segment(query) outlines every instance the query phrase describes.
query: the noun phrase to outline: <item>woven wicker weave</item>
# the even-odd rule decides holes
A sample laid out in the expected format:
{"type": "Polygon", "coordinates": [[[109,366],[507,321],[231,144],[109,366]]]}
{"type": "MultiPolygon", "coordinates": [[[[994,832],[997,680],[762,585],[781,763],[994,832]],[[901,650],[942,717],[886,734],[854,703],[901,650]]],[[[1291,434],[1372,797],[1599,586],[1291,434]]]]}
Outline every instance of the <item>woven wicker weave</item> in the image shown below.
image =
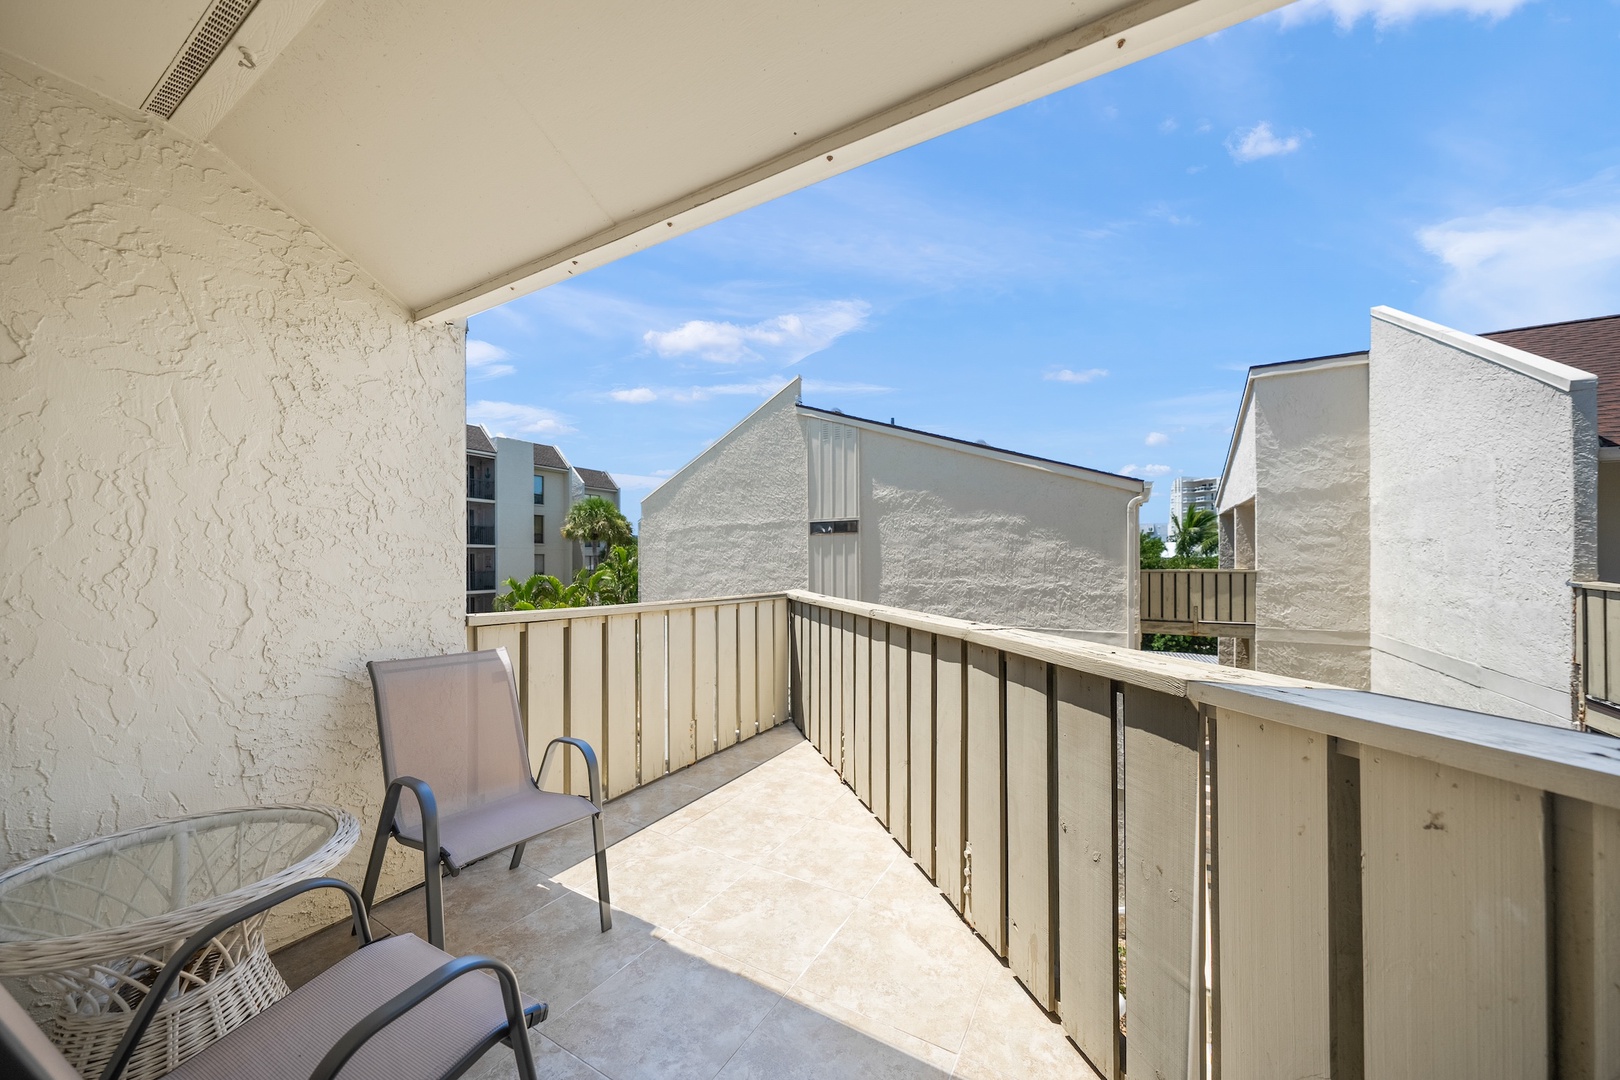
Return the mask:
{"type": "MultiPolygon", "coordinates": [[[[0,873],[0,976],[33,976],[33,985],[51,996],[43,1027],[81,1073],[96,1076],[112,1052],[152,980],[172,951],[188,936],[214,918],[286,884],[329,872],[350,852],[360,834],[357,819],[340,809],[322,806],[276,805],[218,812],[154,824],[70,847],[0,873]]],[[[187,967],[174,996],[159,1012],[125,1076],[137,1080],[159,1076],[289,992],[266,952],[261,915],[220,936],[187,967]]]]}

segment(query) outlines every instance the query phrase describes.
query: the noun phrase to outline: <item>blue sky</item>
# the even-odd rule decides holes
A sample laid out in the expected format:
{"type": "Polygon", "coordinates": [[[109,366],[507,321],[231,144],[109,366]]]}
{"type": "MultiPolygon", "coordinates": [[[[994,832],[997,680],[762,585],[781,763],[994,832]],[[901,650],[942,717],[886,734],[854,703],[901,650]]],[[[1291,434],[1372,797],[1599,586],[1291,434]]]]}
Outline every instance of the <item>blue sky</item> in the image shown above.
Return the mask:
{"type": "Polygon", "coordinates": [[[804,376],[806,402],[1155,480],[1144,522],[1163,521],[1172,477],[1220,473],[1247,365],[1365,348],[1371,307],[1383,303],[1474,332],[1620,311],[1620,0],[1310,0],[923,144],[477,316],[469,323],[468,418],[512,437],[559,443],[574,462],[619,476],[632,521],[642,496],[794,375],[804,376]]]}

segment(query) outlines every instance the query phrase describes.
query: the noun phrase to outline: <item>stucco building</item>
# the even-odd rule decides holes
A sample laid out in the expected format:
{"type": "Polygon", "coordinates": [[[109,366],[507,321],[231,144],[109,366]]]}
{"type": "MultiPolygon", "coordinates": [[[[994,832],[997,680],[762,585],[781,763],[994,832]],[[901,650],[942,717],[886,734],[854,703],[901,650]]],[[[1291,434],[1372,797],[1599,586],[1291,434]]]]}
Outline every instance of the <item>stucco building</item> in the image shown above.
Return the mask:
{"type": "Polygon", "coordinates": [[[1254,640],[1223,642],[1223,660],[1242,666],[1557,724],[1570,723],[1573,613],[1569,583],[1620,574],[1620,316],[1472,336],[1389,308],[1376,308],[1369,351],[1260,366],[1250,369],[1219,494],[1223,566],[1257,570],[1254,640]]]}
{"type": "Polygon", "coordinates": [[[1139,509],[1149,487],[1141,480],[802,405],[796,379],[643,500],[641,526],[641,587],[646,600],[690,598],[797,588],[1006,625],[1044,628],[1117,645],[1131,641],[1139,509]]]}

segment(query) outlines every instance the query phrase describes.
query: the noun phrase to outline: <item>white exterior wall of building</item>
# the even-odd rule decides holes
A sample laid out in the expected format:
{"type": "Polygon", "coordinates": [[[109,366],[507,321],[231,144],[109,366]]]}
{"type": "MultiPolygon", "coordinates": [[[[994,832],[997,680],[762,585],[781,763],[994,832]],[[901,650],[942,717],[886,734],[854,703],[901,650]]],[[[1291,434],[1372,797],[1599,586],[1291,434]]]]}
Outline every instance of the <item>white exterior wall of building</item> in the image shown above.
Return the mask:
{"type": "MultiPolygon", "coordinates": [[[[533,542],[533,515],[541,509],[533,503],[534,448],[531,442],[496,436],[493,440],[497,450],[495,471],[496,483],[496,573],[498,590],[504,594],[506,579],[525,580],[535,572],[535,546],[533,542]]],[[[548,475],[546,496],[549,505],[552,497],[551,481],[548,475]]],[[[546,527],[552,528],[549,513],[546,527]]],[[[561,510],[566,515],[566,503],[561,510]]]]}
{"type": "Polygon", "coordinates": [[[1555,724],[1569,724],[1571,601],[1566,581],[1587,579],[1597,571],[1597,455],[1595,379],[1583,372],[1381,307],[1374,311],[1369,385],[1371,486],[1371,602],[1374,687],[1377,691],[1555,724]]]}
{"type": "Polygon", "coordinates": [[[544,556],[535,563],[544,562],[544,573],[558,578],[566,583],[572,580],[575,568],[573,553],[576,545],[562,537],[561,528],[569,509],[570,475],[568,471],[532,466],[532,446],[530,449],[531,475],[529,497],[530,513],[529,538],[532,542],[534,513],[544,516],[544,543],[538,546],[532,545],[529,550],[537,556],[544,556]],[[534,505],[532,495],[532,477],[536,473],[544,478],[544,504],[534,505]]]}
{"type": "Polygon", "coordinates": [[[1246,487],[1253,501],[1234,507],[1223,499],[1223,508],[1232,512],[1234,542],[1252,543],[1252,565],[1256,570],[1256,630],[1252,665],[1259,670],[1364,689],[1371,683],[1369,585],[1370,561],[1368,411],[1368,365],[1364,355],[1300,363],[1257,373],[1250,380],[1244,424],[1254,468],[1254,485],[1234,484],[1232,497],[1246,487]]]}
{"type": "MultiPolygon", "coordinates": [[[[162,125],[0,57],[0,243],[7,282],[0,296],[0,569],[5,617],[0,674],[0,865],[156,818],[254,803],[321,800],[349,808],[371,829],[384,795],[366,661],[464,648],[464,347],[460,328],[420,325],[317,233],[270,202],[225,159],[162,125]]],[[[324,923],[333,909],[311,903],[284,922],[279,936],[324,923]]],[[[384,891],[408,884],[410,861],[396,850],[384,891]]],[[[363,848],[337,873],[359,881],[363,848]]]]}
{"type": "Polygon", "coordinates": [[[796,408],[801,382],[794,380],[642,501],[639,561],[642,599],[649,601],[780,591],[807,586],[808,547],[806,450],[796,408]]]}

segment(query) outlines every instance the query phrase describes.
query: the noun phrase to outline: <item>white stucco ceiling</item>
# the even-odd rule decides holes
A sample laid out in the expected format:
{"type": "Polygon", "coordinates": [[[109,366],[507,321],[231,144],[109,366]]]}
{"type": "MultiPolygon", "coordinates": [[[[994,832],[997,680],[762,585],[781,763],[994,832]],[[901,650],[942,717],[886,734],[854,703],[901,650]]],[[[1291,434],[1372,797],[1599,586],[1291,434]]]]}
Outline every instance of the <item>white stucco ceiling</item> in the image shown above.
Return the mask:
{"type": "MultiPolygon", "coordinates": [[[[491,0],[466,5],[419,0],[261,0],[230,46],[174,116],[176,126],[218,145],[281,202],[344,249],[419,317],[460,317],[888,153],[1274,7],[1280,0],[1153,0],[1122,7],[1114,0],[833,0],[775,3],[491,0]]],[[[54,0],[49,4],[0,2],[0,47],[133,107],[138,107],[203,11],[207,0],[54,0]]]]}

